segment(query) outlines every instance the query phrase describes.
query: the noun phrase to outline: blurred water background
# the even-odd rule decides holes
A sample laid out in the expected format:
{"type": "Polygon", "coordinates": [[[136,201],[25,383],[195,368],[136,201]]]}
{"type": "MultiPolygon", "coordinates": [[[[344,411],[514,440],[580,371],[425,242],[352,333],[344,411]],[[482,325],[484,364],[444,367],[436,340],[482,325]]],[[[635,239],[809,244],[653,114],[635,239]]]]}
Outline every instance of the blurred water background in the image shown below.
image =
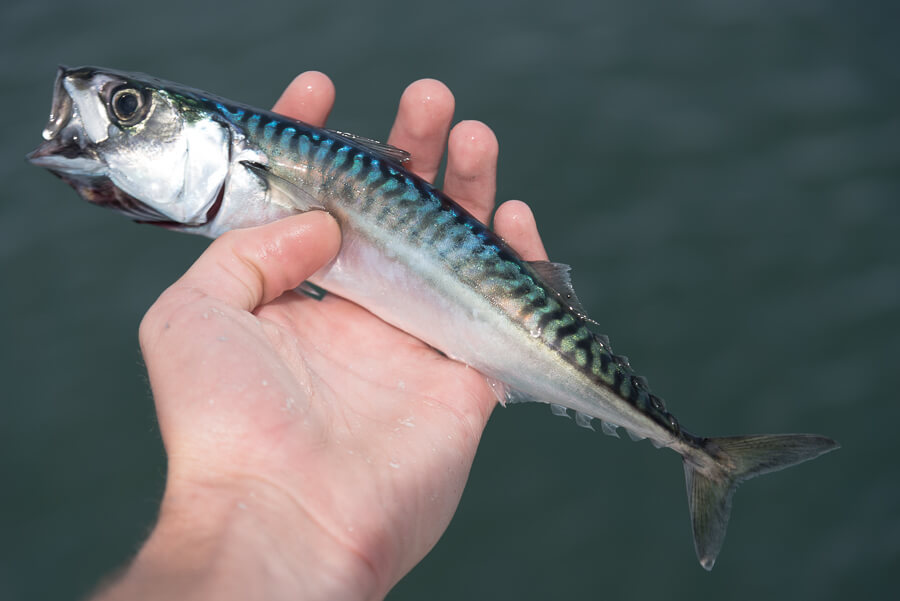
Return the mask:
{"type": "Polygon", "coordinates": [[[270,106],[296,72],[318,68],[333,77],[339,93],[330,126],[385,139],[402,89],[418,77],[436,77],[454,89],[460,118],[482,119],[495,129],[501,144],[499,196],[532,204],[552,259],[572,264],[576,288],[588,310],[690,430],[705,435],[809,430],[834,436],[844,448],[810,464],[751,482],[738,494],[727,543],[713,573],[703,572],[693,555],[680,461],[672,454],[593,433],[550,415],[546,405],[519,405],[494,412],[458,513],[436,549],[391,594],[389,599],[808,599],[889,599],[900,563],[900,398],[900,76],[896,2],[705,0],[589,1],[319,2],[79,2],[6,0],[0,8],[0,89],[3,119],[0,166],[0,600],[80,598],[131,556],[152,525],[164,480],[165,462],[135,334],[143,312],[205,247],[207,241],[136,224],[80,201],[68,186],[22,160],[41,138],[56,64],[93,64],[150,73],[258,106],[270,106]]]}

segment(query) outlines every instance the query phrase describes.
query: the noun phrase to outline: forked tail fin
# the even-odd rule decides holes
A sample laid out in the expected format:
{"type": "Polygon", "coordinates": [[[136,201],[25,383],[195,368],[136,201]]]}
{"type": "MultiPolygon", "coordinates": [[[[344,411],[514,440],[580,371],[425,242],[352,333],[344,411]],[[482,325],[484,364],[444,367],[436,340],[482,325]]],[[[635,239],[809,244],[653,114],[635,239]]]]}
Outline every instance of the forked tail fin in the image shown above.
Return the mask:
{"type": "Polygon", "coordinates": [[[724,540],[734,491],[741,482],[756,476],[789,467],[811,459],[839,447],[838,443],[824,436],[804,434],[788,434],[784,435],[756,435],[705,439],[704,448],[716,461],[716,469],[702,469],[686,457],[684,463],[687,492],[696,552],[701,565],[711,571],[724,540]]]}

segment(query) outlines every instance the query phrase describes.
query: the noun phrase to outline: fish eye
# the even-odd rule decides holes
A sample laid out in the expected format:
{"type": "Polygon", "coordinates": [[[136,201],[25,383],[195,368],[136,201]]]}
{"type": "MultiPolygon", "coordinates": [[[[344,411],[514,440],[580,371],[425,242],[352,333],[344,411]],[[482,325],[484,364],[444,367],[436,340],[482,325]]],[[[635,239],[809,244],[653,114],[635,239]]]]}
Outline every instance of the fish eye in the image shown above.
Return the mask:
{"type": "Polygon", "coordinates": [[[110,98],[109,105],[111,116],[122,125],[134,125],[142,118],[146,104],[143,94],[137,89],[130,87],[122,87],[113,92],[110,98]]]}

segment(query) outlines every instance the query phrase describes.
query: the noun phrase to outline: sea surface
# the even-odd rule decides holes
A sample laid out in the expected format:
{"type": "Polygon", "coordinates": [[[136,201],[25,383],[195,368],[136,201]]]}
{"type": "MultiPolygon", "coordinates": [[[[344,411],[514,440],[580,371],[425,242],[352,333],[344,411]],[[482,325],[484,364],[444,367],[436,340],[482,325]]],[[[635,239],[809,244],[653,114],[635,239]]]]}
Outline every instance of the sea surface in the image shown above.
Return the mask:
{"type": "Polygon", "coordinates": [[[574,285],[589,312],[689,430],[703,435],[804,431],[832,435],[844,448],[811,463],[748,483],[737,494],[728,539],[713,573],[702,571],[694,557],[680,461],[673,453],[584,430],[535,403],[496,410],[487,429],[458,512],[436,549],[389,595],[390,601],[481,599],[894,599],[900,556],[900,50],[896,2],[696,0],[373,2],[79,2],[6,0],[0,8],[0,425],[0,600],[81,599],[131,557],[153,524],[167,469],[136,333],[147,306],[206,248],[206,240],[139,225],[84,203],[66,185],[23,160],[37,143],[48,113],[56,64],[94,64],[155,74],[256,106],[270,106],[296,73],[315,68],[331,75],[339,92],[329,125],[373,138],[386,138],[402,88],[420,77],[441,78],[456,93],[458,119],[481,119],[496,131],[501,149],[498,197],[523,199],[532,205],[551,258],[572,265],[574,285]]]}

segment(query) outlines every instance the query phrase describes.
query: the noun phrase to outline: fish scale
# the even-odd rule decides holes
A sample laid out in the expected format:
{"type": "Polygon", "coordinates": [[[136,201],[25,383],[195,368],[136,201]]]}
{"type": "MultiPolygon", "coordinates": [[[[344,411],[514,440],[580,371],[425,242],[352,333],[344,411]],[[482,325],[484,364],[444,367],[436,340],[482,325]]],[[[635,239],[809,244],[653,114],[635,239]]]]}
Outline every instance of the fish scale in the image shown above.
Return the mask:
{"type": "MultiPolygon", "coordinates": [[[[365,188],[357,197],[363,199],[362,211],[381,206],[378,220],[397,227],[397,232],[407,234],[411,239],[446,251],[440,253],[453,271],[463,277],[469,275],[467,284],[476,286],[488,298],[503,298],[514,302],[508,313],[516,323],[526,324],[536,318],[539,337],[550,347],[559,351],[577,369],[652,417],[659,424],[675,433],[679,430],[676,418],[659,403],[651,403],[649,389],[635,384],[636,375],[598,341],[594,333],[559,300],[560,294],[543,286],[523,261],[508,253],[500,253],[504,243],[481,223],[424,180],[405,174],[370,157],[363,151],[357,151],[354,158],[363,166],[346,181],[340,181],[342,162],[325,169],[344,194],[361,183],[365,188]],[[437,223],[444,226],[432,228],[432,236],[423,240],[416,240],[421,229],[437,223]],[[399,202],[390,202],[398,196],[399,202]]],[[[301,150],[295,160],[322,160],[314,144],[305,154],[301,150]]],[[[320,137],[315,143],[320,147],[333,145],[332,139],[320,137]]],[[[291,131],[289,135],[307,140],[309,136],[291,131]]]]}
{"type": "MultiPolygon", "coordinates": [[[[481,223],[424,180],[401,172],[360,150],[320,135],[316,137],[274,120],[281,147],[296,154],[290,160],[298,162],[320,162],[341,156],[323,169],[329,183],[322,187],[326,192],[355,190],[363,213],[379,208],[378,220],[397,227],[397,232],[441,250],[440,254],[451,269],[491,298],[501,297],[515,302],[507,313],[518,323],[527,323],[537,316],[539,336],[549,347],[559,350],[571,365],[653,417],[662,426],[677,432],[679,427],[674,417],[660,406],[651,404],[649,391],[634,384],[635,374],[615,360],[611,351],[605,350],[594,334],[555,297],[560,294],[543,287],[522,261],[506,252],[506,257],[500,257],[501,240],[481,223]],[[343,178],[350,163],[360,167],[343,178]],[[424,228],[432,231],[430,238],[420,240],[424,228]]],[[[238,124],[246,119],[260,121],[260,115],[248,117],[246,112],[222,111],[227,117],[239,114],[238,124]]],[[[255,128],[250,127],[248,133],[255,134],[255,128]]]]}
{"type": "Polygon", "coordinates": [[[744,480],[808,460],[839,447],[828,437],[809,434],[760,435],[706,438],[687,433],[624,356],[614,354],[605,336],[594,333],[572,290],[565,265],[524,261],[495,234],[440,191],[404,168],[407,153],[374,141],[316,127],[152,77],[92,67],[59,68],[50,118],[43,132],[44,142],[28,159],[60,176],[90,202],[110,207],[139,221],[214,237],[232,229],[262,224],[307,210],[326,209],[341,225],[342,247],[333,260],[310,277],[310,283],[351,300],[386,321],[482,372],[512,400],[547,401],[556,415],[574,409],[576,424],[589,427],[592,418],[601,418],[603,432],[615,435],[620,426],[636,439],[647,438],[682,455],[696,553],[703,567],[711,570],[724,540],[734,490],[744,480]]]}

